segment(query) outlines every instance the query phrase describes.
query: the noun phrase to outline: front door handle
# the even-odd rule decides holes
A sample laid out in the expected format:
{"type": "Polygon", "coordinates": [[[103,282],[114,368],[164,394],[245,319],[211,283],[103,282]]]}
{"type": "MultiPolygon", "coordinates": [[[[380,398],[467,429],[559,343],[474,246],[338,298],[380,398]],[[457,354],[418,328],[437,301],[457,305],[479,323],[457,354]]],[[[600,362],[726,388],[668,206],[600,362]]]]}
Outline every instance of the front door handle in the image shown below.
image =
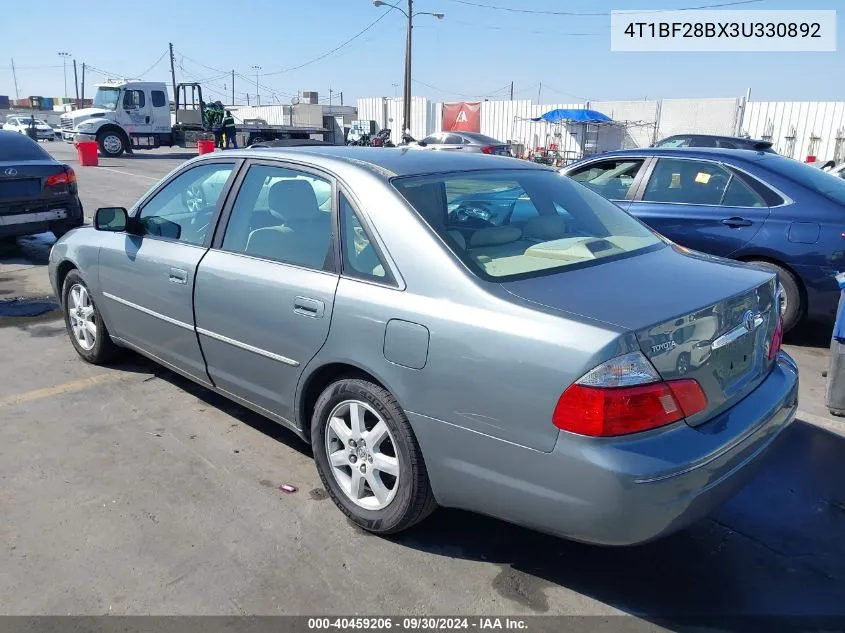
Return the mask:
{"type": "Polygon", "coordinates": [[[325,304],[321,301],[314,299],[300,296],[295,298],[293,309],[295,313],[312,318],[320,318],[324,315],[325,304]]]}
{"type": "Polygon", "coordinates": [[[732,228],[748,227],[752,225],[752,221],[739,217],[732,217],[721,220],[721,223],[732,228]]]}
{"type": "Polygon", "coordinates": [[[169,281],[174,282],[172,283],[186,284],[188,275],[186,271],[182,269],[171,267],[169,273],[169,281]]]}

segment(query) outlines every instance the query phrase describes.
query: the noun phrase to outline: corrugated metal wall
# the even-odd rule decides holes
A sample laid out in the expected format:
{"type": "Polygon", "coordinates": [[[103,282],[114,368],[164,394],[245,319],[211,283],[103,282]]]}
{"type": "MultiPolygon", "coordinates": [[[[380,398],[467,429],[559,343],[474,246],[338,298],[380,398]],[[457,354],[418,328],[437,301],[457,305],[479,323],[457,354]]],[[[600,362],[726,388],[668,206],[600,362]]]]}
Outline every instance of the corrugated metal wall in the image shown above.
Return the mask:
{"type": "Polygon", "coordinates": [[[820,161],[834,160],[838,163],[845,160],[845,102],[748,102],[745,108],[741,130],[754,138],[773,141],[774,149],[779,153],[802,161],[809,155],[817,156],[820,161]]]}
{"type": "MultiPolygon", "coordinates": [[[[749,102],[743,107],[743,98],[718,98],[714,99],[680,99],[589,102],[585,104],[534,104],[528,100],[482,102],[481,132],[498,139],[523,144],[526,148],[547,147],[555,143],[565,156],[584,151],[600,151],[649,145],[672,134],[691,133],[735,135],[738,129],[751,137],[772,140],[778,153],[803,161],[810,153],[822,160],[845,161],[845,102],[749,102]],[[595,127],[550,125],[529,120],[555,108],[584,108],[597,110],[627,125],[602,128],[597,136],[595,127]]],[[[394,142],[398,142],[401,123],[402,99],[378,98],[358,99],[358,118],[376,120],[380,127],[392,127],[394,142]]],[[[412,136],[419,138],[441,129],[441,103],[414,96],[412,112],[412,136]]]]}
{"type": "Polygon", "coordinates": [[[657,136],[658,140],[675,134],[689,133],[713,134],[735,136],[737,119],[740,110],[741,98],[715,98],[713,99],[665,99],[660,101],[658,128],[657,136]]]}

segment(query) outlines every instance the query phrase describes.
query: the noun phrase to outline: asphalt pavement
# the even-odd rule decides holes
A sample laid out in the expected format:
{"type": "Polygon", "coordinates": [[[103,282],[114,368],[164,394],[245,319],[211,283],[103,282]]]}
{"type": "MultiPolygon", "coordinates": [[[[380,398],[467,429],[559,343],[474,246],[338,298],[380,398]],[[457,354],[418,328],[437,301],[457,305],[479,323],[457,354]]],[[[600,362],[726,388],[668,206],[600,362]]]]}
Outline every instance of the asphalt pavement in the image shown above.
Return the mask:
{"type": "MultiPolygon", "coordinates": [[[[0,346],[3,356],[0,405],[0,614],[403,614],[556,614],[610,616],[624,614],[673,630],[720,615],[845,615],[845,422],[828,415],[823,403],[828,331],[814,326],[790,335],[787,347],[801,369],[801,418],[779,440],[760,475],[719,511],[684,532],[645,546],[617,549],[575,544],[465,512],[441,509],[413,530],[387,539],[368,535],[348,523],[322,490],[308,448],[288,430],[132,354],[111,369],[90,366],[77,359],[56,311],[33,317],[0,316],[0,346]],[[298,488],[292,495],[279,490],[283,483],[298,488]]],[[[160,150],[119,159],[101,159],[99,168],[78,168],[71,145],[49,144],[45,147],[75,167],[88,220],[98,206],[127,206],[193,152],[160,150]]],[[[35,235],[0,249],[0,299],[49,296],[45,267],[51,237],[35,235]]]]}

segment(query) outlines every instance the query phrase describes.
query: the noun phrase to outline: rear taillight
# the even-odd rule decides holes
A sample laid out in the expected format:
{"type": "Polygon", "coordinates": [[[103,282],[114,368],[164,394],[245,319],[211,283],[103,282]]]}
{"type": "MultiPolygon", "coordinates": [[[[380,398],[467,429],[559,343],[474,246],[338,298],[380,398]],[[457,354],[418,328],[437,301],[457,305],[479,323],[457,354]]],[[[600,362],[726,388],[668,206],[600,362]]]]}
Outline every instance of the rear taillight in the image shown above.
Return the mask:
{"type": "Polygon", "coordinates": [[[707,399],[698,382],[692,379],[662,381],[654,368],[640,352],[634,352],[604,363],[574,383],[561,395],[553,415],[553,423],[562,430],[589,436],[614,436],[630,434],[664,426],[694,415],[707,407],[707,399]]]}
{"type": "Polygon", "coordinates": [[[784,323],[782,314],[778,314],[778,320],[769,347],[768,359],[771,361],[775,359],[781,349],[782,345],[784,323]]]}
{"type": "Polygon", "coordinates": [[[495,149],[495,146],[485,146],[481,148],[481,152],[485,153],[486,154],[493,154],[495,149]]]}
{"type": "Polygon", "coordinates": [[[74,171],[69,167],[65,167],[65,171],[49,176],[46,181],[46,186],[51,187],[51,186],[68,185],[76,182],[76,176],[74,171]]]}

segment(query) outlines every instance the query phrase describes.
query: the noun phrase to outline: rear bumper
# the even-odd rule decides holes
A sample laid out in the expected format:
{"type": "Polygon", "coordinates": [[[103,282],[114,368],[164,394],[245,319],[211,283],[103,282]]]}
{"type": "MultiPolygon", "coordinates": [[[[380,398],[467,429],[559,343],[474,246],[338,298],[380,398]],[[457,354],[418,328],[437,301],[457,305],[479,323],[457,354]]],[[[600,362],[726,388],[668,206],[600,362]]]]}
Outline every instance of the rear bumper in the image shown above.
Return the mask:
{"type": "Polygon", "coordinates": [[[461,507],[574,540],[607,545],[633,545],[653,540],[681,529],[710,513],[742,488],[756,474],[771,443],[796,417],[798,397],[798,371],[793,361],[783,352],[771,373],[758,388],[733,407],[710,422],[694,428],[683,423],[625,438],[591,439],[562,432],[552,452],[548,454],[478,434],[456,426],[410,413],[409,417],[420,442],[437,499],[442,505],[461,507]]]}
{"type": "Polygon", "coordinates": [[[84,223],[83,209],[80,200],[75,197],[52,201],[48,204],[35,204],[30,207],[10,209],[0,205],[0,237],[12,237],[35,234],[48,231],[56,224],[61,224],[69,228],[80,226],[84,223]]]}

